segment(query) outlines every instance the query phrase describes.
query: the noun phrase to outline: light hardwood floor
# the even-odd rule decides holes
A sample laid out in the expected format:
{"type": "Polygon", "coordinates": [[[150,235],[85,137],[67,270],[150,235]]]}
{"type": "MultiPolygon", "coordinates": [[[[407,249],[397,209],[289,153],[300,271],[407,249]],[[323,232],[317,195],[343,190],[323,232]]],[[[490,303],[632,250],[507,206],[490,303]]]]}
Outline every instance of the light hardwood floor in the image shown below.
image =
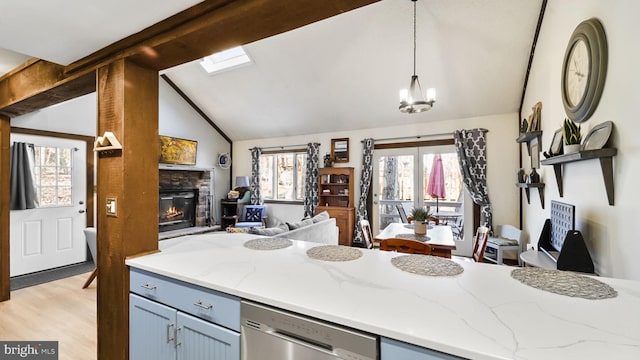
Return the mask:
{"type": "Polygon", "coordinates": [[[11,295],[11,300],[0,303],[0,340],[51,341],[59,341],[59,359],[82,360],[95,360],[97,355],[96,296],[96,280],[86,289],[81,288],[90,273],[86,273],[68,278],[13,291],[11,295]]]}

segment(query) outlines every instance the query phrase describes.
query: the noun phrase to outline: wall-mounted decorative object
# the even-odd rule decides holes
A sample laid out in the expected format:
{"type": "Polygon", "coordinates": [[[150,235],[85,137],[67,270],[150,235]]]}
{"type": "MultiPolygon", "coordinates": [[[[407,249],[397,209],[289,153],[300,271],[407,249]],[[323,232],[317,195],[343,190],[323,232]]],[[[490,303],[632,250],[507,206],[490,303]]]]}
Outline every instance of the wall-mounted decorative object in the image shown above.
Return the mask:
{"type": "Polygon", "coordinates": [[[528,128],[528,121],[525,117],[522,121],[520,129],[520,133],[523,134],[527,132],[528,128]]]}
{"type": "Polygon", "coordinates": [[[561,128],[557,130],[554,133],[548,152],[544,152],[543,154],[546,158],[550,158],[550,157],[559,155],[563,153],[563,129],[561,128]]]}
{"type": "Polygon", "coordinates": [[[218,155],[217,162],[218,166],[222,168],[223,169],[227,169],[230,167],[231,163],[231,159],[229,153],[222,153],[218,155]]]}
{"type": "Polygon", "coordinates": [[[337,139],[331,139],[331,157],[335,163],[342,163],[349,162],[349,138],[341,138],[337,139]]]}
{"type": "Polygon", "coordinates": [[[538,138],[535,138],[530,141],[529,147],[530,145],[531,159],[531,167],[535,169],[540,167],[540,160],[539,156],[540,152],[540,145],[538,141],[538,138]]]}
{"type": "Polygon", "coordinates": [[[579,123],[589,119],[597,107],[605,84],[608,59],[608,46],[604,28],[599,20],[592,18],[579,24],[572,34],[566,49],[562,69],[561,90],[563,103],[567,116],[574,121],[579,123]]]}
{"type": "Polygon", "coordinates": [[[532,132],[539,131],[541,126],[541,115],[542,103],[538,102],[532,107],[532,111],[528,118],[528,125],[527,132],[532,132]]]}
{"type": "Polygon", "coordinates": [[[609,121],[594,126],[586,136],[582,146],[581,150],[591,150],[600,149],[604,147],[608,140],[612,131],[613,126],[613,122],[609,121]]]}
{"type": "Polygon", "coordinates": [[[168,164],[191,165],[196,165],[197,141],[183,139],[160,135],[159,137],[160,155],[159,163],[168,164]]]}
{"type": "Polygon", "coordinates": [[[122,146],[116,137],[112,132],[105,132],[103,136],[99,136],[94,143],[94,152],[103,152],[117,150],[121,150],[122,146]]]}
{"type": "Polygon", "coordinates": [[[540,182],[540,176],[537,172],[535,168],[534,167],[529,175],[529,178],[531,183],[535,184],[540,182]]]}

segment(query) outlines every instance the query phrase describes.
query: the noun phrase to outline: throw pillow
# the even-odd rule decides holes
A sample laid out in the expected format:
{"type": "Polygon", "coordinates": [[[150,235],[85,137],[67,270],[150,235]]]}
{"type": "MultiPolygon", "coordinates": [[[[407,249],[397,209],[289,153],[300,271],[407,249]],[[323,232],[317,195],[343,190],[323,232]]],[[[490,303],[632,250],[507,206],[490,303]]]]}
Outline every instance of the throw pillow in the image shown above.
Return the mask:
{"type": "Polygon", "coordinates": [[[252,232],[258,235],[271,236],[272,236],[283,233],[289,231],[288,225],[284,224],[276,227],[270,228],[251,228],[256,232],[252,232]]]}
{"type": "Polygon", "coordinates": [[[247,233],[249,230],[249,228],[241,228],[229,227],[225,230],[230,233],[247,233]]]}
{"type": "Polygon", "coordinates": [[[250,222],[260,222],[262,219],[262,209],[260,208],[246,208],[246,217],[245,221],[250,222]]]}
{"type": "Polygon", "coordinates": [[[314,224],[321,221],[326,220],[330,218],[329,213],[326,211],[324,211],[320,213],[311,218],[314,224]]]}
{"type": "Polygon", "coordinates": [[[289,230],[293,230],[306,226],[313,224],[313,222],[311,219],[308,219],[304,220],[292,223],[287,223],[289,230]]]}

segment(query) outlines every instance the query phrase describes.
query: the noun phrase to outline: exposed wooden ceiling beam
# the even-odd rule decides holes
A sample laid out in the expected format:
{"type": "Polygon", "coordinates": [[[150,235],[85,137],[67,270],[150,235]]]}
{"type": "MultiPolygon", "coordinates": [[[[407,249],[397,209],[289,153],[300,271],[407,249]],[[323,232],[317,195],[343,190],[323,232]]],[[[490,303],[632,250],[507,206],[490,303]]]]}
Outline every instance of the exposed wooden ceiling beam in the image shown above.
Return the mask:
{"type": "Polygon", "coordinates": [[[65,75],[63,66],[42,60],[30,60],[22,66],[0,80],[0,114],[10,117],[18,116],[95,91],[95,71],[91,69],[85,70],[69,75],[65,75]]]}
{"type": "Polygon", "coordinates": [[[379,1],[372,0],[207,0],[150,27],[115,43],[65,67],[41,60],[30,60],[20,68],[0,78],[0,113],[11,117],[23,114],[95,91],[95,70],[117,59],[127,58],[145,67],[161,70],[185,63],[234,46],[246,44],[275,35],[379,1]]]}

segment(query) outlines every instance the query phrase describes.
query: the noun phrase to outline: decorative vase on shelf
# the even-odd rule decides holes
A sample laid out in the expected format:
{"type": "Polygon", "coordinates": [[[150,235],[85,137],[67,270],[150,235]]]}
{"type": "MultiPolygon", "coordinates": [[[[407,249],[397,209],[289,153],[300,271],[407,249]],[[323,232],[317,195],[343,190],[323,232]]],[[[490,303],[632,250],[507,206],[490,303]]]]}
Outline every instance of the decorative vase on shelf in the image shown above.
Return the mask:
{"type": "Polygon", "coordinates": [[[426,235],[427,229],[427,223],[425,222],[419,221],[415,221],[414,224],[414,234],[417,235],[426,235]]]}
{"type": "Polygon", "coordinates": [[[540,175],[537,173],[535,168],[533,168],[529,176],[530,182],[530,183],[535,184],[539,183],[540,181],[540,175]]]}
{"type": "Polygon", "coordinates": [[[524,169],[520,168],[517,174],[517,182],[520,183],[525,183],[525,173],[524,169]]]}
{"type": "Polygon", "coordinates": [[[565,144],[564,147],[564,153],[567,154],[572,153],[579,152],[581,147],[581,144],[565,144]]]}

